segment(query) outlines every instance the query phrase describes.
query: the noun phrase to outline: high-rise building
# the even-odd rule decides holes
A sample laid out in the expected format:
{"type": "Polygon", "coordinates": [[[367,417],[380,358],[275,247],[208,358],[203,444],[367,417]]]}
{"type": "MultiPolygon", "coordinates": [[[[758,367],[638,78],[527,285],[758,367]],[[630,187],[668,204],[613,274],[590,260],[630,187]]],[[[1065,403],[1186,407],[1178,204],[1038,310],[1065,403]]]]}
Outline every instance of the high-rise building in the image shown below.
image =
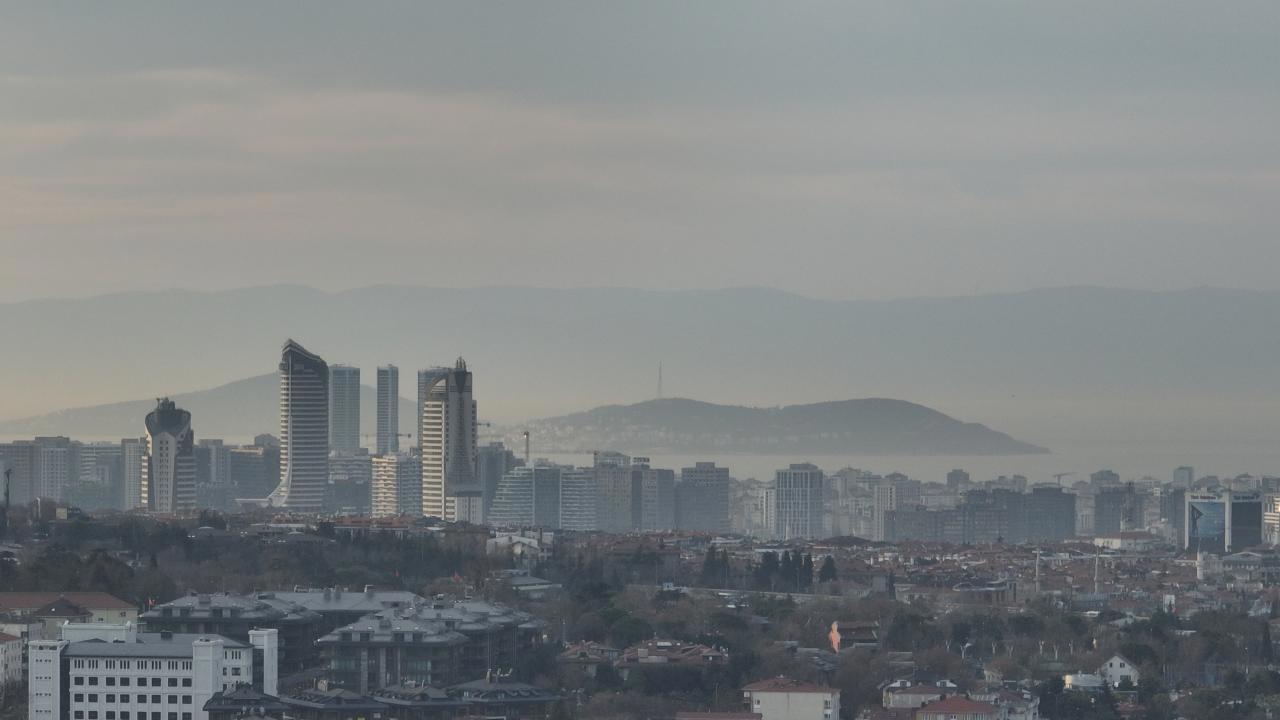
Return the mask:
{"type": "Polygon", "coordinates": [[[597,528],[605,532],[620,533],[631,532],[636,529],[637,523],[635,519],[640,503],[632,481],[632,475],[630,467],[607,464],[596,464],[592,469],[596,490],[596,508],[597,528]]]}
{"type": "Polygon", "coordinates": [[[501,442],[493,442],[478,449],[477,458],[477,478],[483,489],[484,516],[487,523],[499,484],[503,476],[515,468],[524,464],[522,460],[516,458],[515,454],[501,442]]]}
{"type": "Polygon", "coordinates": [[[962,469],[953,469],[946,474],[946,484],[949,489],[953,491],[961,491],[970,483],[970,477],[969,473],[962,469]]]}
{"type": "Polygon", "coordinates": [[[873,497],[872,540],[883,541],[890,539],[886,521],[886,514],[899,509],[901,500],[900,483],[884,479],[873,487],[873,497]]]}
{"type": "Polygon", "coordinates": [[[676,486],[676,505],[677,525],[680,530],[721,534],[729,532],[730,527],[729,514],[730,476],[728,467],[719,467],[713,462],[696,462],[694,466],[681,469],[680,481],[676,486]]]}
{"type": "Polygon", "coordinates": [[[499,483],[492,507],[492,517],[487,519],[491,525],[514,527],[539,527],[549,529],[559,529],[561,524],[561,476],[563,471],[573,469],[556,465],[536,464],[531,467],[518,467],[505,474],[499,483]]]}
{"type": "Polygon", "coordinates": [[[405,515],[422,516],[421,465],[419,458],[406,454],[378,455],[372,459],[372,516],[379,517],[405,515]]]}
{"type": "Polygon", "coordinates": [[[422,433],[423,511],[425,515],[440,517],[447,520],[483,523],[483,489],[476,476],[477,446],[476,406],[472,392],[473,377],[462,358],[458,358],[454,368],[438,376],[436,381],[427,386],[422,407],[422,433]]]}
{"type": "Polygon", "coordinates": [[[428,394],[432,388],[449,374],[450,370],[445,367],[433,367],[419,370],[417,374],[417,402],[415,407],[416,429],[416,435],[420,456],[424,450],[424,412],[428,394]]]}
{"type": "Polygon", "coordinates": [[[389,365],[377,367],[376,447],[376,455],[393,455],[399,453],[399,408],[398,369],[396,365],[389,365]]]}
{"type": "Polygon", "coordinates": [[[596,512],[597,508],[596,485],[594,473],[591,468],[565,468],[561,470],[560,487],[560,529],[574,531],[593,531],[598,529],[596,512]]]}
{"type": "Polygon", "coordinates": [[[1181,466],[1175,469],[1173,476],[1173,481],[1174,485],[1185,490],[1189,490],[1193,488],[1195,481],[1195,475],[1193,467],[1189,466],[1181,466]]]}
{"type": "Polygon", "coordinates": [[[360,445],[360,368],[336,363],[330,367],[330,433],[329,448],[331,452],[350,455],[359,452],[360,445]]]}
{"type": "Polygon", "coordinates": [[[776,538],[784,540],[796,538],[818,538],[823,536],[824,498],[824,472],[811,463],[791,464],[788,469],[781,469],[776,472],[774,484],[774,533],[776,538]]]}
{"type": "MultiPolygon", "coordinates": [[[[673,470],[650,468],[648,458],[633,458],[631,470],[634,489],[633,496],[639,498],[638,515],[634,516],[634,528],[643,531],[664,531],[676,529],[675,492],[675,474],[673,470]]],[[[633,504],[633,513],[638,509],[633,504]]]]}
{"type": "Polygon", "coordinates": [[[1030,493],[1024,496],[1024,504],[1026,516],[1026,540],[1033,542],[1041,541],[1060,542],[1074,538],[1076,533],[1076,496],[1059,487],[1039,486],[1032,488],[1030,493]]]}
{"type": "Polygon", "coordinates": [[[280,483],[268,498],[271,505],[312,512],[323,511],[328,480],[329,438],[329,369],[325,361],[291,339],[284,344],[280,366],[280,452],[281,474],[280,483]]]}
{"type": "Polygon", "coordinates": [[[160,398],[155,409],[145,417],[145,424],[147,445],[142,467],[141,504],[152,512],[172,514],[196,509],[196,468],[191,413],[176,407],[175,403],[167,398],[160,398]]]}
{"type": "Polygon", "coordinates": [[[372,456],[362,449],[360,453],[352,454],[332,453],[329,462],[329,486],[326,498],[326,509],[337,514],[352,515],[367,515],[371,510],[372,456]]]}
{"type": "Polygon", "coordinates": [[[11,472],[9,483],[10,502],[15,506],[28,504],[35,498],[34,485],[34,478],[36,466],[36,447],[34,441],[24,440],[0,444],[0,455],[11,472]]]}
{"type": "Polygon", "coordinates": [[[78,456],[79,444],[64,436],[51,436],[47,437],[36,437],[33,442],[31,480],[32,498],[41,497],[57,501],[65,501],[67,489],[78,480],[80,466],[78,456]]]}
{"type": "Polygon", "coordinates": [[[1215,493],[1186,493],[1185,498],[1185,528],[1183,542],[1184,549],[1194,552],[1230,553],[1261,544],[1263,540],[1263,500],[1258,492],[1234,492],[1230,490],[1223,490],[1215,493]]]}
{"type": "Polygon", "coordinates": [[[147,438],[123,438],[120,443],[121,451],[122,476],[120,485],[121,501],[120,508],[126,511],[142,507],[142,488],[147,438]]]}
{"type": "Polygon", "coordinates": [[[85,510],[91,509],[118,508],[122,467],[122,448],[119,443],[109,442],[80,443],[78,450],[79,464],[78,479],[67,494],[67,501],[85,510]]]}
{"type": "Polygon", "coordinates": [[[196,467],[196,487],[197,503],[200,508],[209,508],[221,510],[231,509],[232,490],[230,484],[230,448],[220,439],[205,439],[199,441],[195,447],[196,467]]]}
{"type": "Polygon", "coordinates": [[[276,442],[265,442],[252,445],[231,448],[228,453],[230,481],[233,487],[233,493],[236,498],[248,500],[267,497],[280,483],[280,448],[276,442]]]}

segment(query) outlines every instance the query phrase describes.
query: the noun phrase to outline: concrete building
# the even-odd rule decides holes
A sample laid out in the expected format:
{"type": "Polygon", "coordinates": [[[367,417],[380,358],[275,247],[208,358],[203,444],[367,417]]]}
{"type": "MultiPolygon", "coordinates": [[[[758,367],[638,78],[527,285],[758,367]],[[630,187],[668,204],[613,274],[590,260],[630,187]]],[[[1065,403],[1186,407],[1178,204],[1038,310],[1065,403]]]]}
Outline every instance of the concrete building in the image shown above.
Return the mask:
{"type": "Polygon", "coordinates": [[[79,444],[64,436],[35,437],[33,444],[33,464],[31,477],[32,499],[40,497],[58,501],[66,501],[66,492],[79,478],[79,444]]]}
{"type": "Polygon", "coordinates": [[[329,475],[329,369],[324,360],[291,339],[284,344],[280,365],[280,452],[281,476],[279,484],[268,498],[269,505],[307,512],[319,512],[324,509],[329,475]]]}
{"type": "Polygon", "coordinates": [[[462,358],[458,358],[454,368],[441,374],[426,389],[421,409],[423,514],[453,521],[483,523],[483,489],[476,475],[477,447],[476,405],[473,396],[473,377],[462,358]]]}
{"type": "Polygon", "coordinates": [[[330,365],[329,402],[329,451],[342,454],[356,454],[360,448],[360,368],[341,364],[330,365]]]}
{"type": "Polygon", "coordinates": [[[598,510],[597,489],[593,470],[589,468],[566,468],[561,471],[560,486],[560,529],[574,531],[593,531],[598,529],[597,508],[598,510]]]}
{"type": "Polygon", "coordinates": [[[24,671],[24,664],[23,660],[26,641],[20,637],[0,632],[0,687],[21,682],[24,671]]]}
{"type": "MultiPolygon", "coordinates": [[[[254,676],[254,646],[258,647],[264,657],[274,658],[274,631],[263,631],[254,636],[255,646],[217,636],[138,633],[131,624],[103,626],[65,627],[63,638],[32,641],[29,646],[29,720],[141,720],[148,716],[154,720],[209,720],[203,706],[213,695],[250,682],[254,676]]],[[[277,678],[274,662],[267,662],[264,671],[263,689],[276,690],[277,678]]]]}
{"type": "Polygon", "coordinates": [[[484,516],[487,520],[490,516],[491,509],[502,477],[515,468],[524,465],[523,460],[517,459],[514,453],[501,442],[493,442],[478,448],[477,455],[477,478],[483,489],[483,496],[484,516]]]}
{"type": "Polygon", "coordinates": [[[377,368],[376,443],[376,455],[396,455],[399,451],[399,409],[398,366],[388,364],[377,368]]]}
{"type": "Polygon", "coordinates": [[[383,517],[402,515],[422,516],[421,463],[419,458],[403,454],[383,455],[372,458],[373,477],[372,488],[372,516],[383,517]]]}
{"type": "Polygon", "coordinates": [[[729,504],[731,480],[728,467],[719,467],[713,462],[696,462],[694,467],[682,468],[680,476],[680,481],[676,486],[676,524],[679,530],[721,534],[730,532],[730,508],[729,504]]]}
{"type": "Polygon", "coordinates": [[[824,510],[824,478],[822,470],[811,464],[791,464],[788,469],[781,469],[776,472],[774,484],[774,535],[777,539],[810,538],[820,538],[826,533],[823,526],[824,510]]]}
{"type": "Polygon", "coordinates": [[[249,594],[211,593],[191,594],[157,606],[139,617],[144,632],[200,636],[218,635],[243,643],[250,643],[254,632],[268,629],[275,633],[273,662],[287,673],[295,673],[317,664],[319,654],[313,642],[327,629],[321,615],[294,602],[276,598],[272,592],[249,594]]]}
{"type": "Polygon", "coordinates": [[[326,509],[333,513],[347,515],[369,515],[371,506],[372,468],[372,457],[363,448],[353,454],[332,453],[329,460],[329,481],[326,493],[326,509]]]}
{"type": "Polygon", "coordinates": [[[840,714],[840,692],[836,689],[782,677],[778,677],[753,683],[742,688],[747,711],[758,713],[762,720],[836,720],[840,714]]]}
{"type": "Polygon", "coordinates": [[[157,408],[145,417],[146,447],[142,469],[141,496],[142,506],[153,512],[171,514],[194,511],[196,507],[196,468],[193,433],[190,413],[179,408],[168,397],[157,400],[157,408]]]}
{"type": "Polygon", "coordinates": [[[886,520],[887,514],[899,508],[900,496],[898,483],[887,480],[883,480],[873,487],[873,504],[872,539],[878,541],[885,541],[889,536],[886,520]]]}
{"type": "Polygon", "coordinates": [[[1195,480],[1195,475],[1194,468],[1190,466],[1181,466],[1176,468],[1173,474],[1173,484],[1181,489],[1189,491],[1194,488],[1195,480]]]}
{"type": "Polygon", "coordinates": [[[916,710],[913,716],[914,720],[1001,720],[1001,713],[999,708],[991,704],[980,702],[958,695],[954,695],[928,704],[916,710]]]}
{"type": "MultiPolygon", "coordinates": [[[[638,516],[634,516],[636,529],[643,531],[664,531],[676,529],[675,510],[675,474],[673,470],[650,468],[648,462],[648,458],[634,458],[631,467],[633,490],[633,496],[639,499],[638,516]]],[[[637,509],[633,503],[633,513],[637,509]]]]}
{"type": "Polygon", "coordinates": [[[234,509],[230,470],[230,448],[220,439],[202,439],[195,445],[196,486],[197,507],[224,510],[234,509]]]}
{"type": "Polygon", "coordinates": [[[121,499],[120,508],[126,511],[142,507],[142,488],[147,438],[127,438],[121,440],[121,481],[120,485],[121,499]]]}
{"type": "Polygon", "coordinates": [[[1259,492],[1234,492],[1228,489],[1217,492],[1189,493],[1185,494],[1183,548],[1190,551],[1223,554],[1262,544],[1263,538],[1263,501],[1259,492]]]}
{"type": "Polygon", "coordinates": [[[555,529],[561,528],[561,509],[562,473],[574,468],[536,462],[533,467],[518,467],[505,474],[499,483],[492,507],[492,514],[487,521],[490,525],[504,527],[537,527],[555,529]]]}

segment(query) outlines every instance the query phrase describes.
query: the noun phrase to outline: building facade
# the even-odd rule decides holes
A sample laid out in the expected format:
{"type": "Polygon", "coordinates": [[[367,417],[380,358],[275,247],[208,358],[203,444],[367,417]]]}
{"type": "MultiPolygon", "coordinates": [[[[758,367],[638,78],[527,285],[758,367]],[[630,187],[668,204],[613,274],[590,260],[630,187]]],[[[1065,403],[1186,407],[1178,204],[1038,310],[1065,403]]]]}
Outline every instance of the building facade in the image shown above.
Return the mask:
{"type": "Polygon", "coordinates": [[[284,344],[280,366],[280,453],[281,475],[279,484],[269,497],[270,505],[309,512],[321,512],[324,508],[329,472],[329,369],[324,360],[291,339],[284,344]]]}
{"type": "Polygon", "coordinates": [[[196,469],[193,432],[190,413],[179,408],[167,397],[157,400],[157,408],[145,417],[146,450],[142,467],[141,493],[143,506],[153,512],[170,514],[194,511],[196,507],[196,469]]]}
{"type": "Polygon", "coordinates": [[[402,453],[398,454],[377,456],[372,459],[373,472],[372,491],[372,513],[374,517],[385,517],[403,515],[422,516],[421,463],[419,458],[402,453]]]}
{"type": "Polygon", "coordinates": [[[360,448],[360,368],[339,364],[335,364],[330,367],[330,407],[329,411],[330,431],[329,448],[331,452],[343,454],[356,454],[360,448]]]}
{"type": "Polygon", "coordinates": [[[694,466],[681,469],[680,481],[676,486],[676,524],[680,530],[720,534],[730,532],[730,512],[729,501],[731,480],[728,467],[718,467],[714,462],[696,462],[694,466]]]}
{"type": "Polygon", "coordinates": [[[472,394],[473,378],[463,359],[459,358],[453,369],[435,376],[436,380],[426,387],[421,412],[423,514],[452,521],[483,522],[483,489],[476,476],[477,446],[476,405],[472,394]]]}
{"type": "Polygon", "coordinates": [[[399,411],[398,366],[390,365],[377,367],[376,443],[376,454],[381,455],[393,455],[399,453],[399,411]]]}
{"type": "Polygon", "coordinates": [[[788,469],[781,469],[776,472],[774,484],[774,536],[779,539],[808,538],[820,538],[826,533],[823,526],[824,512],[824,491],[825,487],[823,471],[813,464],[791,464],[788,469]]]}

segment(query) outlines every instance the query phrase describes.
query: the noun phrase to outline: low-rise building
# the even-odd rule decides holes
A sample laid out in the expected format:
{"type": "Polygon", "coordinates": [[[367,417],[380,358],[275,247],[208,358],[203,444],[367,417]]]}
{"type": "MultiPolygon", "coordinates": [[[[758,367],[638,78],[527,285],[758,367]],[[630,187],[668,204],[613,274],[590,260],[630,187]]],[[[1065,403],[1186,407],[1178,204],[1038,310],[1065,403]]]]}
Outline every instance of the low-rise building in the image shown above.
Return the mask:
{"type": "Polygon", "coordinates": [[[26,642],[19,637],[0,632],[0,686],[21,681],[24,669],[23,660],[23,650],[26,642]]]}
{"type": "Polygon", "coordinates": [[[952,696],[931,703],[915,711],[913,720],[1000,720],[1000,710],[996,706],[986,703],[976,701],[962,696],[952,696]]]}
{"type": "Polygon", "coordinates": [[[704,645],[664,639],[653,639],[626,649],[619,658],[616,665],[624,681],[631,672],[655,666],[678,666],[682,668],[697,671],[720,667],[728,664],[728,654],[724,651],[704,645]]]}
{"type": "Polygon", "coordinates": [[[839,704],[840,692],[836,689],[783,677],[779,677],[756,682],[743,687],[743,692],[746,709],[760,715],[763,720],[834,720],[839,717],[839,704]]]}
{"type": "Polygon", "coordinates": [[[1139,680],[1139,674],[1138,669],[1133,662],[1121,655],[1116,654],[1103,663],[1098,671],[1098,675],[1111,687],[1116,687],[1126,682],[1136,687],[1139,680]]]}
{"type": "MultiPolygon", "coordinates": [[[[88,612],[87,622],[113,624],[136,623],[138,619],[138,607],[133,604],[104,592],[0,592],[0,615],[28,616],[60,600],[64,600],[88,612]]],[[[56,637],[56,633],[49,636],[56,637]]]]}

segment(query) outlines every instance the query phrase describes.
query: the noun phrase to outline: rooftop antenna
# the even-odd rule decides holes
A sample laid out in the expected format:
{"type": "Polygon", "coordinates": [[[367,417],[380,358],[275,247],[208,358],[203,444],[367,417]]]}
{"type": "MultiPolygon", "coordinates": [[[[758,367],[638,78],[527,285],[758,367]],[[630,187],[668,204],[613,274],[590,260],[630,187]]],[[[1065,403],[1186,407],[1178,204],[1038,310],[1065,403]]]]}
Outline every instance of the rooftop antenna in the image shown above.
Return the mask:
{"type": "Polygon", "coordinates": [[[525,444],[524,453],[525,467],[531,467],[530,458],[530,432],[527,430],[523,432],[524,446],[525,444]]]}

